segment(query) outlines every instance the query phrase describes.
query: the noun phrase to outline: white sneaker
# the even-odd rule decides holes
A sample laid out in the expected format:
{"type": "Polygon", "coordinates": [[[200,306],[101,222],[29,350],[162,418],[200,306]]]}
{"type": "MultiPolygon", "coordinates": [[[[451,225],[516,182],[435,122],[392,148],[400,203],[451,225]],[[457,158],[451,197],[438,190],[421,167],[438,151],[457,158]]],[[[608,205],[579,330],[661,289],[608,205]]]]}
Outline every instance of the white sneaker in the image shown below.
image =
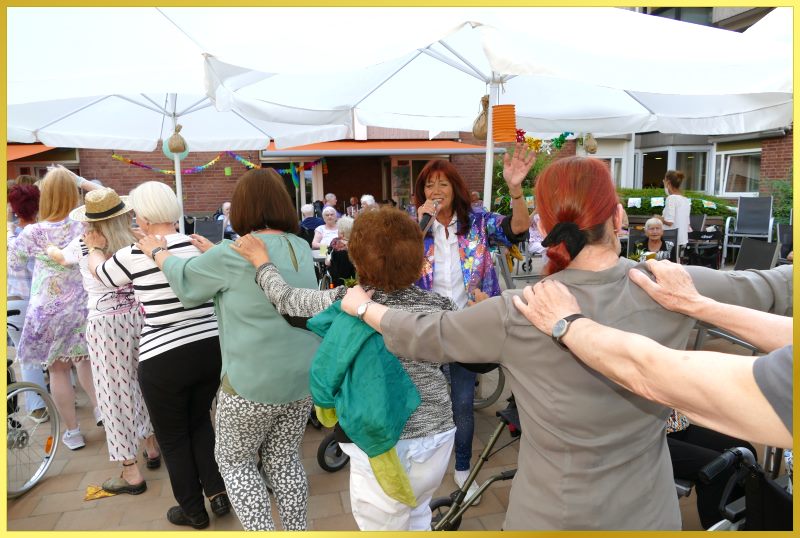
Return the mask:
{"type": "Polygon", "coordinates": [[[29,414],[29,418],[34,422],[40,424],[49,421],[49,413],[47,412],[47,408],[40,408],[35,410],[34,410],[29,414]]]}
{"type": "Polygon", "coordinates": [[[77,450],[85,447],[85,442],[83,437],[80,432],[79,428],[72,430],[66,430],[62,437],[62,441],[65,446],[71,450],[77,450]]]}
{"type": "MultiPolygon", "coordinates": [[[[469,475],[469,470],[465,471],[454,471],[454,480],[456,484],[461,489],[469,475]]],[[[465,500],[469,500],[474,494],[476,494],[479,488],[479,485],[476,479],[469,487],[465,496],[465,500]]],[[[479,504],[481,500],[481,496],[478,496],[472,504],[473,507],[479,504]]]]}
{"type": "Polygon", "coordinates": [[[93,414],[96,424],[99,428],[103,426],[103,421],[101,413],[98,407],[93,408],[93,414]]]}

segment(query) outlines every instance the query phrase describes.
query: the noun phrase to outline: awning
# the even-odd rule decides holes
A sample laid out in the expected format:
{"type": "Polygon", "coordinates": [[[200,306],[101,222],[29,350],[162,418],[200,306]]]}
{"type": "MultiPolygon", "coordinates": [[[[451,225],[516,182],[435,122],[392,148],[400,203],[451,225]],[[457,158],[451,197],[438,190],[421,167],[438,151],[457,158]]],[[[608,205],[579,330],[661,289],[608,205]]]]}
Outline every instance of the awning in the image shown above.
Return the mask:
{"type": "MultiPolygon", "coordinates": [[[[448,140],[377,140],[361,141],[348,140],[344,141],[325,142],[291,147],[277,150],[272,142],[267,149],[260,154],[265,158],[280,157],[323,157],[346,156],[376,156],[399,155],[457,155],[472,154],[476,155],[485,153],[485,147],[448,140]]],[[[494,148],[494,153],[505,153],[505,148],[494,148]]]]}
{"type": "Polygon", "coordinates": [[[7,161],[12,161],[54,149],[54,148],[40,144],[9,144],[7,147],[7,161]]]}

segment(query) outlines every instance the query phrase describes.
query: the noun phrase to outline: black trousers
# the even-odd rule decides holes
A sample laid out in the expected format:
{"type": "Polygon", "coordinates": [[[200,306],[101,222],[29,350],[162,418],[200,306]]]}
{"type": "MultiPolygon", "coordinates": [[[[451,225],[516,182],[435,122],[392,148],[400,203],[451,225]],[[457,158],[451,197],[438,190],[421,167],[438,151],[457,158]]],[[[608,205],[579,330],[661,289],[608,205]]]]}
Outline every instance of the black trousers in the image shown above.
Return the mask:
{"type": "MultiPolygon", "coordinates": [[[[733,469],[723,472],[711,484],[704,484],[698,480],[698,471],[728,448],[741,447],[749,448],[757,458],[755,450],[751,444],[743,440],[729,436],[695,425],[690,425],[687,429],[667,434],[667,440],[673,467],[674,477],[694,481],[697,499],[697,508],[702,526],[706,529],[722,519],[718,507],[724,489],[729,479],[734,473],[733,469]]],[[[730,500],[734,500],[744,495],[744,489],[737,486],[733,491],[730,500]]]]}
{"type": "Polygon", "coordinates": [[[194,515],[205,509],[203,492],[209,497],[226,490],[214,457],[215,437],[210,415],[210,408],[220,383],[221,357],[218,338],[214,337],[192,342],[141,362],[138,367],[139,380],[154,430],[166,464],[174,497],[186,514],[194,515]]]}

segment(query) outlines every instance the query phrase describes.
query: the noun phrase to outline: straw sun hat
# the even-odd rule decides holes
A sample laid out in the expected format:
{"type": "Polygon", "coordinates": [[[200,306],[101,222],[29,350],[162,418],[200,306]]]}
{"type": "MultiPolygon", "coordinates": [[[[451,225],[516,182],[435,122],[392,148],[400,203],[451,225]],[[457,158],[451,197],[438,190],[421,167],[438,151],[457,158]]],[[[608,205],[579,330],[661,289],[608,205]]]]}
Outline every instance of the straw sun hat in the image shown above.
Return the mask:
{"type": "Polygon", "coordinates": [[[112,188],[100,188],[86,192],[85,199],[86,204],[73,210],[69,216],[70,220],[85,222],[93,222],[100,221],[112,218],[132,210],[133,208],[128,202],[128,196],[119,196],[112,188]]]}

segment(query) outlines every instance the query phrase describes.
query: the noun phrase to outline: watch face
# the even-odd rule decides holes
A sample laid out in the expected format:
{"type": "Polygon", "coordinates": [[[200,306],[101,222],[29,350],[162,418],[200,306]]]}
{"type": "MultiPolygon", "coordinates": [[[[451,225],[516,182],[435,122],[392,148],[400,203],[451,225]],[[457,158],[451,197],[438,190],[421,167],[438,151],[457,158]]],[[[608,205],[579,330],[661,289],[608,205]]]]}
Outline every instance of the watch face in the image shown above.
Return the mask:
{"type": "Polygon", "coordinates": [[[561,319],[556,322],[553,328],[553,338],[561,338],[565,334],[568,324],[568,323],[565,319],[561,319]]]}

